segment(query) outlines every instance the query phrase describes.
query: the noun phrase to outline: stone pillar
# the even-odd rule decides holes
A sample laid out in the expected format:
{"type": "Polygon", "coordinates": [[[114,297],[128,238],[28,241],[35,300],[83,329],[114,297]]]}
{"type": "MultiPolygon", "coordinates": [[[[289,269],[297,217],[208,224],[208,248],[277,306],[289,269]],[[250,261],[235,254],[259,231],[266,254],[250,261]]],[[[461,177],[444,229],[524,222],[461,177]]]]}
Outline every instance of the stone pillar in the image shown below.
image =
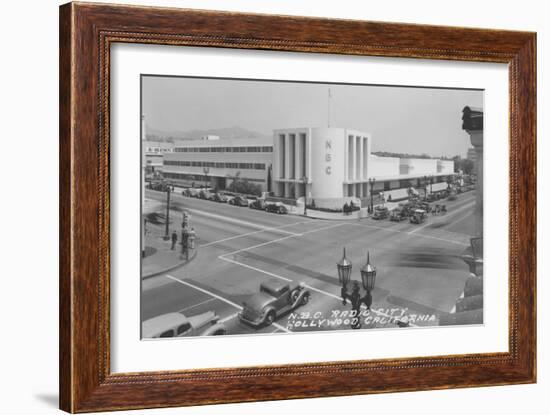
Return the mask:
{"type": "Polygon", "coordinates": [[[357,152],[357,141],[356,136],[352,137],[352,154],[351,158],[352,160],[352,164],[351,175],[350,180],[354,181],[357,180],[357,159],[358,161],[357,152]]]}
{"type": "MultiPolygon", "coordinates": [[[[290,135],[286,134],[284,138],[284,152],[283,156],[285,161],[284,164],[284,168],[283,177],[287,179],[290,178],[290,174],[291,168],[290,169],[291,158],[290,139],[290,135]]],[[[286,193],[284,197],[287,197],[286,193]]]]}
{"type": "Polygon", "coordinates": [[[295,171],[294,178],[297,179],[301,179],[302,177],[302,167],[301,169],[302,161],[302,152],[300,151],[301,147],[301,138],[300,134],[296,134],[294,140],[294,159],[295,163],[294,168],[294,173],[295,171]]]}
{"type": "Polygon", "coordinates": [[[358,175],[357,180],[363,181],[364,179],[364,140],[362,137],[358,137],[359,143],[358,155],[359,155],[358,175]]]}
{"type": "Polygon", "coordinates": [[[469,134],[471,143],[476,153],[476,160],[474,167],[477,177],[475,216],[476,236],[482,236],[483,232],[483,110],[466,106],[463,110],[463,124],[462,128],[469,134]]]}

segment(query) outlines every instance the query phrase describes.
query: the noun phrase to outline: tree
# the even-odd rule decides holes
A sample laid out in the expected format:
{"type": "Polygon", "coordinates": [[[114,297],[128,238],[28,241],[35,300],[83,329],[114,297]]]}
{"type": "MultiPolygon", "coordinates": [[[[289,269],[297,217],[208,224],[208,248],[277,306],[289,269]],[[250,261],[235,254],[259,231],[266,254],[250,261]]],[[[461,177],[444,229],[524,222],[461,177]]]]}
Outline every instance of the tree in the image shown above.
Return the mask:
{"type": "Polygon", "coordinates": [[[233,176],[229,176],[232,180],[227,189],[232,192],[260,196],[261,194],[261,186],[250,182],[248,180],[240,178],[240,170],[233,176]]]}

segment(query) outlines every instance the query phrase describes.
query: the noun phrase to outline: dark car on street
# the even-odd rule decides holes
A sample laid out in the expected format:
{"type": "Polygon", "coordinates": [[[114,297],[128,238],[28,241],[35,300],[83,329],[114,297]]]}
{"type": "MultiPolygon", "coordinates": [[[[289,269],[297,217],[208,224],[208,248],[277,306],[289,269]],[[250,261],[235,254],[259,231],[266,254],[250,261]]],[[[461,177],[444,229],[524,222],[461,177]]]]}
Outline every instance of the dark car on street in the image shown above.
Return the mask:
{"type": "Polygon", "coordinates": [[[235,206],[247,207],[248,205],[248,200],[245,198],[241,196],[238,195],[234,197],[230,199],[229,199],[228,203],[235,206]]]}
{"type": "Polygon", "coordinates": [[[281,214],[287,214],[288,210],[285,206],[281,204],[271,203],[272,204],[267,204],[265,208],[266,212],[281,214]]]}
{"type": "Polygon", "coordinates": [[[427,212],[421,209],[416,209],[412,214],[409,219],[410,223],[416,224],[420,224],[424,222],[426,220],[427,216],[427,212]]]}
{"type": "Polygon", "coordinates": [[[269,325],[273,323],[275,319],[288,312],[293,310],[302,305],[307,304],[310,298],[310,293],[302,283],[291,286],[287,282],[273,279],[263,282],[260,286],[259,292],[253,295],[243,303],[243,309],[238,315],[240,320],[248,324],[255,326],[269,325]]]}
{"type": "Polygon", "coordinates": [[[264,210],[266,209],[265,203],[263,200],[259,199],[254,199],[249,205],[249,206],[251,209],[264,210]]]}
{"type": "Polygon", "coordinates": [[[212,200],[219,203],[226,203],[228,202],[228,198],[226,195],[219,193],[214,193],[212,197],[212,200]]]}
{"type": "Polygon", "coordinates": [[[408,208],[404,207],[397,207],[391,211],[390,218],[391,221],[394,221],[399,222],[403,220],[405,220],[409,217],[409,213],[408,208]]]}

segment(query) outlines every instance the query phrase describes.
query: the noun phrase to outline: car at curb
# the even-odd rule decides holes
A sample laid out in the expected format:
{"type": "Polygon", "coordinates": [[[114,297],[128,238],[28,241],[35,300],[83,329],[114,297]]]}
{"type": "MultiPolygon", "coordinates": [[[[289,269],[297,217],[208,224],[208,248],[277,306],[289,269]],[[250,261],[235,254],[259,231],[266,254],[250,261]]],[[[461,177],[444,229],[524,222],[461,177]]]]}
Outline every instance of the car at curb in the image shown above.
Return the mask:
{"type": "Polygon", "coordinates": [[[399,222],[403,220],[405,220],[409,218],[409,212],[407,208],[403,207],[397,207],[391,211],[390,217],[390,221],[394,221],[399,222]]]}
{"type": "Polygon", "coordinates": [[[265,202],[261,199],[254,199],[256,200],[252,200],[249,204],[249,208],[259,210],[265,210],[266,208],[265,202]]]}
{"type": "Polygon", "coordinates": [[[204,313],[187,317],[183,314],[178,312],[173,312],[160,315],[147,320],[142,323],[142,338],[164,338],[185,337],[202,336],[223,335],[227,334],[227,330],[224,324],[219,322],[219,316],[212,311],[208,311],[204,313]]]}
{"type": "Polygon", "coordinates": [[[227,203],[228,201],[228,196],[225,195],[221,193],[214,193],[212,199],[214,201],[220,203],[227,203]]]}
{"type": "Polygon", "coordinates": [[[246,198],[237,195],[229,200],[228,203],[235,206],[246,207],[248,206],[248,201],[246,198]]]}
{"type": "Polygon", "coordinates": [[[268,326],[274,323],[275,320],[282,315],[308,303],[311,295],[303,283],[297,284],[292,286],[287,282],[279,280],[269,280],[261,283],[259,292],[251,296],[247,301],[243,302],[243,309],[238,315],[240,321],[256,327],[263,326],[268,326]]]}
{"type": "Polygon", "coordinates": [[[271,204],[267,204],[265,208],[266,212],[281,214],[287,214],[288,210],[284,205],[276,203],[269,203],[271,204]]]}

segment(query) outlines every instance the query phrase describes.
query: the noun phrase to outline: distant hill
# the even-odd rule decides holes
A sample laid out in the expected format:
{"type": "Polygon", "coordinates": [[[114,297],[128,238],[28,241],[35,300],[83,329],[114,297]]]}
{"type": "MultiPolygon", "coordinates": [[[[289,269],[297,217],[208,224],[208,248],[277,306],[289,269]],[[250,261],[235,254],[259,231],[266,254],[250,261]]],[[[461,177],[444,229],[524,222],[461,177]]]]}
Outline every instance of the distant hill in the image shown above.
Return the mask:
{"type": "Polygon", "coordinates": [[[203,136],[208,135],[218,135],[221,139],[242,138],[268,138],[271,136],[237,126],[215,129],[205,129],[203,130],[197,129],[186,131],[166,131],[160,130],[147,126],[147,139],[159,141],[188,140],[199,139],[203,136]]]}

